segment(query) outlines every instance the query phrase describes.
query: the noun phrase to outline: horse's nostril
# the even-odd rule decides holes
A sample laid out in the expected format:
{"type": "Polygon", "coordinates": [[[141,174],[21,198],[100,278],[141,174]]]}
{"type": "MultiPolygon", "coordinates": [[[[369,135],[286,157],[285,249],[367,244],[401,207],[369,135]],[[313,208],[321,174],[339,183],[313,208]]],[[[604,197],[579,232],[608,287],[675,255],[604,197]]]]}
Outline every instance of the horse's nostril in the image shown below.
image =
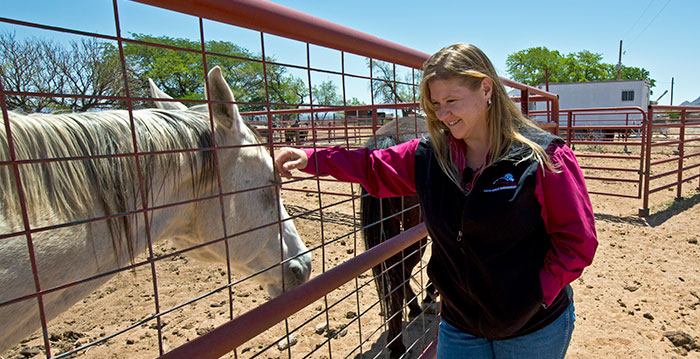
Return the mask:
{"type": "Polygon", "coordinates": [[[287,273],[289,277],[286,281],[293,286],[297,286],[305,282],[307,278],[302,266],[300,264],[292,262],[289,266],[287,273]]]}

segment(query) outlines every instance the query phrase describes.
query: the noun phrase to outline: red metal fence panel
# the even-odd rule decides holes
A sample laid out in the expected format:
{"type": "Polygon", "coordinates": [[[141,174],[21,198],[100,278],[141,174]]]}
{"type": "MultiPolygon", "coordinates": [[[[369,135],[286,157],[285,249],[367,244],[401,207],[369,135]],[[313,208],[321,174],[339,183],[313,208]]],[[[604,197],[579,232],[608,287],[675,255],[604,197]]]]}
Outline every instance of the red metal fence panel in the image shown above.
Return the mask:
{"type": "Polygon", "coordinates": [[[605,184],[606,189],[598,191],[589,191],[590,194],[635,198],[641,198],[644,148],[644,124],[646,120],[646,114],[643,109],[634,107],[626,108],[600,108],[570,109],[560,110],[563,124],[560,125],[560,135],[566,139],[568,145],[574,149],[587,181],[597,181],[605,184]]]}
{"type": "MultiPolygon", "coordinates": [[[[650,196],[663,190],[675,191],[673,198],[680,199],[684,195],[683,184],[700,178],[700,107],[680,106],[664,106],[654,105],[649,107],[648,116],[649,120],[646,124],[646,138],[643,201],[640,211],[641,216],[649,216],[650,196]]],[[[700,189],[700,179],[697,187],[691,187],[700,189]]]]}
{"type": "MultiPolygon", "coordinates": [[[[243,166],[248,160],[235,160],[239,152],[273,155],[280,146],[319,147],[334,145],[355,148],[367,145],[382,125],[400,116],[415,120],[416,128],[408,133],[419,136],[418,82],[427,54],[265,1],[202,0],[183,2],[144,0],[140,2],[187,14],[166,13],[195,30],[179,38],[180,25],[146,36],[139,32],[139,12],[150,13],[151,6],[113,0],[99,15],[114,19],[114,30],[87,31],[77,22],[68,25],[21,16],[0,19],[8,29],[37,31],[55,40],[56,55],[65,36],[106,52],[114,61],[109,68],[115,93],[101,93],[91,86],[84,91],[69,87],[51,90],[14,81],[6,76],[0,83],[0,106],[3,115],[0,172],[17,205],[16,219],[0,233],[0,249],[9,243],[21,247],[31,288],[10,297],[0,295],[0,311],[21,303],[36,312],[36,328],[43,329],[11,352],[43,351],[46,357],[68,357],[77,352],[98,357],[117,354],[126,357],[249,357],[273,356],[306,357],[324,352],[329,357],[387,353],[385,332],[391,319],[382,317],[369,268],[419,240],[426,232],[421,225],[366,251],[358,235],[364,228],[359,218],[360,189],[330,179],[302,175],[283,183],[277,178],[232,189],[229,182],[239,175],[229,165],[243,166]],[[225,142],[231,137],[218,132],[224,124],[211,120],[204,125],[213,136],[198,135],[194,145],[169,148],[147,148],[148,138],[157,138],[152,126],[144,126],[136,113],[156,103],[169,108],[181,106],[167,97],[151,98],[133,69],[135,49],[182,58],[195,58],[192,75],[203,86],[184,94],[179,102],[211,116],[221,103],[237,104],[246,123],[256,128],[263,142],[225,142]],[[133,164],[134,195],[121,209],[48,223],[28,209],[32,197],[40,203],[42,188],[29,188],[31,168],[73,166],[102,161],[133,164]],[[14,111],[30,103],[44,111],[72,104],[74,110],[98,104],[88,112],[116,108],[125,109],[124,126],[119,133],[129,142],[126,150],[28,156],[19,151],[21,128],[14,111]],[[113,266],[97,263],[97,272],[62,281],[47,280],[52,269],[45,266],[44,238],[52,233],[89,232],[100,226],[117,232],[121,225],[138,227],[134,234],[143,253],[113,266]],[[211,256],[217,247],[236,248],[239,239],[262,237],[265,232],[285,232],[293,220],[306,247],[289,257],[281,241],[274,246],[274,261],[237,275],[245,264],[227,254],[221,265],[198,264],[188,258],[211,256]],[[153,178],[147,170],[164,158],[194,158],[215,168],[205,185],[211,192],[200,192],[195,181],[179,187],[179,194],[192,190],[192,196],[156,200],[155,180],[175,180],[175,170],[153,178]],[[312,281],[290,290],[272,299],[261,286],[250,282],[278,272],[283,279],[296,272],[287,269],[307,255],[313,255],[312,281]],[[284,200],[289,219],[278,210],[274,219],[253,224],[258,218],[247,218],[248,226],[232,226],[230,217],[258,204],[232,200],[263,194],[284,200]],[[46,312],[51,298],[92,283],[98,283],[73,315],[52,322],[46,312]],[[184,236],[161,218],[202,221],[206,238],[200,243],[187,242],[176,248],[175,243],[184,236]],[[212,98],[215,82],[205,74],[218,64],[237,99],[231,100],[212,98]],[[229,36],[257,50],[225,48],[229,36]],[[402,90],[406,96],[381,97],[382,87],[402,90]],[[334,98],[324,98],[323,86],[333,87],[342,94],[334,98]],[[298,91],[292,100],[280,95],[288,85],[298,91]],[[175,237],[172,245],[157,241],[161,235],[175,237]],[[247,70],[261,76],[241,78],[247,70]],[[116,310],[107,320],[102,313],[116,310]],[[213,209],[202,219],[203,208],[213,209]]],[[[592,194],[621,196],[644,200],[639,214],[648,214],[649,194],[675,189],[675,199],[684,195],[682,184],[698,179],[698,108],[669,107],[559,110],[556,95],[503,78],[505,84],[521,92],[515,99],[535,122],[561,136],[574,148],[588,180],[609,183],[611,189],[592,194]],[[547,112],[531,111],[533,102],[548,102],[547,112]]],[[[412,355],[434,356],[435,316],[425,312],[419,319],[405,317],[406,343],[412,355]]],[[[68,271],[81,269],[101,246],[133,254],[119,243],[96,244],[96,236],[85,236],[85,249],[67,258],[68,271]]],[[[424,299],[427,281],[424,259],[406,279],[420,288],[417,296],[424,299]]],[[[22,45],[7,33],[2,33],[3,44],[22,45]]],[[[427,243],[414,252],[418,256],[430,251],[427,243]]],[[[415,207],[405,207],[393,216],[405,216],[415,207]]],[[[50,70],[35,76],[53,80],[50,70]]],[[[174,72],[190,73],[183,67],[174,72]]],[[[5,58],[13,54],[6,47],[5,58]]]]}

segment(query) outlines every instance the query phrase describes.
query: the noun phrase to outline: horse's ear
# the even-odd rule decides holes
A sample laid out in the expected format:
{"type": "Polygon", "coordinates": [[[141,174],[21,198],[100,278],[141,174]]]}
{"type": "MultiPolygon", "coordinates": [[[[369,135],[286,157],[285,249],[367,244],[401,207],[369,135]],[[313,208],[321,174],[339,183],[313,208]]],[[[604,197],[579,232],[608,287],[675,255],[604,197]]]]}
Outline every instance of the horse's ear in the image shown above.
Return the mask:
{"type": "MultiPolygon", "coordinates": [[[[187,110],[186,106],[179,102],[163,101],[155,101],[156,107],[160,109],[167,110],[187,110]]],[[[155,99],[174,99],[165,93],[157,87],[150,77],[148,80],[151,97],[155,99]]]]}
{"type": "Polygon", "coordinates": [[[235,100],[231,90],[224,78],[220,68],[216,66],[208,73],[210,99],[213,101],[211,105],[214,119],[217,123],[230,129],[234,127],[239,128],[242,121],[237,106],[233,103],[235,100]]]}

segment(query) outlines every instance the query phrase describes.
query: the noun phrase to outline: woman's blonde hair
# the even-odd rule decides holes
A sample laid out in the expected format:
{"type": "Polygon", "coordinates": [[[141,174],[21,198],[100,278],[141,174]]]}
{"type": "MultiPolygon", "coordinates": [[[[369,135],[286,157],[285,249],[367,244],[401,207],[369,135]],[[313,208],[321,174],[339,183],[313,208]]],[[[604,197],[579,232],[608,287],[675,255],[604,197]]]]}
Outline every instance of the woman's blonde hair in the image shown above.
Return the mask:
{"type": "Polygon", "coordinates": [[[437,118],[430,94],[429,83],[434,80],[458,79],[471,90],[479,89],[484,78],[489,78],[493,84],[492,93],[487,113],[487,124],[489,131],[489,153],[482,170],[508,155],[515,144],[520,143],[523,156],[518,156],[520,161],[535,159],[543,169],[554,170],[551,161],[542,147],[522,134],[525,130],[543,131],[537,125],[524,116],[508,95],[490,60],[481,50],[471,44],[459,43],[442,49],[428,59],[423,65],[423,76],[420,86],[420,97],[421,105],[427,116],[427,122],[432,144],[442,170],[459,186],[461,175],[451,159],[447,138],[449,131],[446,125],[437,118]]]}

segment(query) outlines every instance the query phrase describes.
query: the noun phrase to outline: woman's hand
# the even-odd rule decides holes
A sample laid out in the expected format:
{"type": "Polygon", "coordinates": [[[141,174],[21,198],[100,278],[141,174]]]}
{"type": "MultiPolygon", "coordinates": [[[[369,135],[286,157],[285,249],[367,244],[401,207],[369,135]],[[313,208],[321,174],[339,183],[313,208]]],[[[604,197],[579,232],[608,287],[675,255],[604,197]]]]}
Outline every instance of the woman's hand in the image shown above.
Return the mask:
{"type": "Polygon", "coordinates": [[[281,175],[287,178],[292,178],[291,170],[296,169],[305,169],[308,163],[308,158],[305,152],[300,149],[288,147],[284,147],[277,151],[275,157],[275,164],[280,174],[281,175]]]}

